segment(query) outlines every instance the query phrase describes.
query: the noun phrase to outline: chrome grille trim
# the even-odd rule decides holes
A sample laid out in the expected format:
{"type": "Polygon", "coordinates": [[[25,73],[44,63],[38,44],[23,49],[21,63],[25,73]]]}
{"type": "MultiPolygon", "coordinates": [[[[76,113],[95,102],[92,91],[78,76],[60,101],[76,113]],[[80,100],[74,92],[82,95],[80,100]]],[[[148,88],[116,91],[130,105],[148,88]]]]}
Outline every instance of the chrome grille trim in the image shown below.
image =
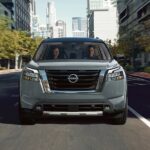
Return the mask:
{"type": "Polygon", "coordinates": [[[47,78],[52,91],[80,91],[78,92],[85,91],[92,91],[92,92],[96,91],[96,87],[98,82],[99,76],[99,70],[46,70],[47,78]],[[69,83],[68,78],[68,76],[71,74],[76,74],[79,78],[78,82],[74,83],[69,83]]]}
{"type": "Polygon", "coordinates": [[[96,87],[96,91],[100,91],[101,90],[103,86],[104,80],[105,79],[107,70],[101,70],[99,76],[98,82],[96,87]]]}
{"type": "Polygon", "coordinates": [[[51,91],[49,84],[47,84],[47,86],[45,89],[45,84],[43,83],[47,82],[48,83],[48,80],[45,70],[39,70],[40,78],[40,83],[43,93],[50,93],[51,91]]]}

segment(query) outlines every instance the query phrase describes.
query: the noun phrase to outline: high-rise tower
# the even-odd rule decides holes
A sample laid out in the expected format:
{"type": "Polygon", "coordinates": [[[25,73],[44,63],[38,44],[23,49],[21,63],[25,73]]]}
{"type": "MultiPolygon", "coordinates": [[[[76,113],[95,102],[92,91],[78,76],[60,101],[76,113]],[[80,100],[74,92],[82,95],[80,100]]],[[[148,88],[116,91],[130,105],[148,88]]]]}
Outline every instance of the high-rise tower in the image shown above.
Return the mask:
{"type": "Polygon", "coordinates": [[[55,4],[54,0],[50,1],[48,1],[47,4],[47,11],[46,15],[47,21],[47,28],[49,31],[50,28],[54,28],[54,27],[56,23],[56,11],[55,4]]]}
{"type": "Polygon", "coordinates": [[[88,15],[87,13],[88,19],[88,33],[89,37],[98,37],[104,40],[111,40],[113,42],[116,38],[117,40],[118,28],[118,21],[117,8],[112,4],[112,0],[87,0],[88,4],[87,9],[88,7],[88,15]]]}
{"type": "Polygon", "coordinates": [[[72,20],[72,32],[74,37],[86,37],[87,35],[87,19],[86,18],[78,17],[73,17],[72,20]]]}
{"type": "Polygon", "coordinates": [[[30,11],[34,14],[32,15],[36,15],[36,1],[35,0],[31,0],[30,4],[31,2],[31,6],[30,11]]]}

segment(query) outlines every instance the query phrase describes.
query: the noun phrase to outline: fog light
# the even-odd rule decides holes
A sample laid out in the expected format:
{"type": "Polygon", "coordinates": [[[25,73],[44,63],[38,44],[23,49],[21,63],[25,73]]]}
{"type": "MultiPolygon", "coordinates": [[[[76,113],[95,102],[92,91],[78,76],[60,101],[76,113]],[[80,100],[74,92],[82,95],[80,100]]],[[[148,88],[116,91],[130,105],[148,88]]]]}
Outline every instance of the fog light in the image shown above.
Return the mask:
{"type": "Polygon", "coordinates": [[[42,107],[40,106],[36,106],[36,111],[42,111],[42,107]]]}
{"type": "Polygon", "coordinates": [[[110,109],[109,105],[108,107],[107,105],[104,109],[104,111],[109,111],[110,109]]]}

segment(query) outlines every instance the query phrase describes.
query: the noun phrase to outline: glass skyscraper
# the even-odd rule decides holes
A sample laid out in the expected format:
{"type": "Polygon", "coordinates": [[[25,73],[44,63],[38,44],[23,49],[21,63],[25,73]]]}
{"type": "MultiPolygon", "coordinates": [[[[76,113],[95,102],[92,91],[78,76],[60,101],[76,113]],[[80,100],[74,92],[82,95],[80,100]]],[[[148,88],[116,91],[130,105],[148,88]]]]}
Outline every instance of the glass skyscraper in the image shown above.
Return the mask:
{"type": "Polygon", "coordinates": [[[16,29],[17,29],[25,31],[30,31],[30,0],[0,0],[0,1],[11,13],[11,17],[14,22],[13,28],[16,29]]]}
{"type": "Polygon", "coordinates": [[[80,35],[86,37],[87,35],[87,19],[82,17],[73,17],[72,20],[72,28],[73,36],[80,35]]]}
{"type": "Polygon", "coordinates": [[[89,11],[90,10],[95,10],[100,9],[104,7],[104,2],[103,1],[105,0],[88,0],[89,11]]]}

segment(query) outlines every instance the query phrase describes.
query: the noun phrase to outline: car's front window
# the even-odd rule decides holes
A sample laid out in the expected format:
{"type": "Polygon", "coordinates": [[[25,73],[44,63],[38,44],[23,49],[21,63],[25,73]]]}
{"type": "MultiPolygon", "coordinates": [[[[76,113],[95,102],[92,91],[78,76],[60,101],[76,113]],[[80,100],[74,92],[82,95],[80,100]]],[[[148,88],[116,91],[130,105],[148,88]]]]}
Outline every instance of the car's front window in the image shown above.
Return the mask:
{"type": "Polygon", "coordinates": [[[107,48],[104,43],[83,42],[57,42],[55,43],[42,43],[34,57],[34,60],[37,61],[55,60],[68,59],[74,59],[79,60],[83,59],[88,60],[110,60],[111,58],[111,56],[107,48]]]}

